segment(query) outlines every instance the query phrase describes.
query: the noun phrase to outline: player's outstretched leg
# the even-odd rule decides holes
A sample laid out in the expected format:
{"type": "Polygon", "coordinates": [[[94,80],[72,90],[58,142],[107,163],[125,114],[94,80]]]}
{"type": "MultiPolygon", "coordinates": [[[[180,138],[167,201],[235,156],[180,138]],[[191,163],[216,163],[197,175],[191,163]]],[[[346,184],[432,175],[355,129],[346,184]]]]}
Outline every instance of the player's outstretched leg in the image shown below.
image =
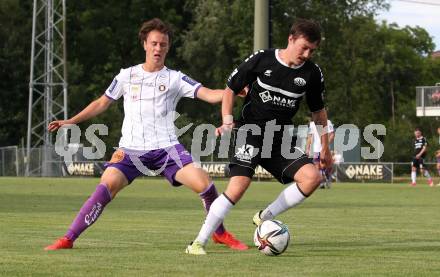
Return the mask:
{"type": "Polygon", "coordinates": [[[72,248],[74,242],[82,232],[92,225],[98,218],[102,213],[105,207],[111,200],[111,195],[106,185],[104,184],[99,184],[95,191],[83,205],[64,237],[60,238],[50,245],[45,248],[46,251],[72,248]]]}
{"type": "MultiPolygon", "coordinates": [[[[232,234],[225,229],[223,223],[221,223],[212,236],[213,242],[220,244],[224,244],[232,249],[239,250],[247,250],[248,246],[239,240],[235,238],[232,234]]],[[[201,198],[204,205],[206,211],[209,212],[211,205],[218,196],[218,193],[214,184],[215,183],[211,183],[205,191],[199,194],[201,198]]]]}
{"type": "Polygon", "coordinates": [[[312,194],[317,187],[319,187],[321,180],[321,176],[318,170],[312,164],[307,164],[303,166],[294,174],[296,182],[291,184],[281,192],[277,199],[270,204],[263,210],[255,214],[253,218],[253,223],[258,226],[264,221],[273,219],[279,214],[302,203],[306,198],[312,194]]]}
{"type": "MultiPolygon", "coordinates": [[[[201,198],[202,202],[207,213],[209,213],[215,200],[217,199],[218,193],[215,186],[213,182],[210,181],[208,176],[205,171],[198,167],[196,167],[191,163],[186,165],[182,168],[177,171],[175,178],[179,183],[183,184],[199,194],[201,198]],[[205,185],[210,184],[207,186],[205,185]]],[[[215,228],[215,233],[212,234],[212,238],[215,243],[225,244],[232,249],[239,250],[244,250],[248,249],[248,246],[234,237],[231,233],[226,230],[221,221],[215,228]]]]}
{"type": "Polygon", "coordinates": [[[416,186],[416,180],[417,172],[414,170],[412,170],[411,173],[411,186],[416,186]]]}
{"type": "Polygon", "coordinates": [[[233,195],[235,201],[238,201],[244,193],[249,185],[251,180],[249,177],[240,176],[236,176],[232,177],[225,192],[215,199],[211,206],[207,216],[203,225],[197,237],[194,242],[187,246],[185,253],[191,254],[198,255],[198,253],[205,252],[204,249],[209,239],[214,232],[223,221],[226,216],[235,203],[224,193],[228,193],[228,195],[233,195]],[[201,247],[203,251],[200,250],[201,247]]]}
{"type": "Polygon", "coordinates": [[[261,225],[265,220],[270,220],[279,214],[301,203],[305,200],[307,196],[301,191],[296,183],[293,183],[290,185],[280,193],[276,200],[269,205],[265,209],[258,212],[254,215],[253,219],[253,223],[257,226],[261,225]]]}
{"type": "Polygon", "coordinates": [[[429,173],[429,171],[425,169],[424,172],[424,176],[428,179],[427,183],[428,181],[428,185],[432,187],[434,185],[433,182],[432,178],[429,173]]]}
{"type": "Polygon", "coordinates": [[[209,211],[204,223],[196,239],[189,245],[187,247],[185,252],[188,254],[200,255],[198,253],[204,252],[205,245],[208,243],[209,238],[218,227],[223,221],[226,216],[235,203],[230,200],[222,193],[212,204],[209,211]],[[200,249],[202,247],[203,251],[200,249]]]}

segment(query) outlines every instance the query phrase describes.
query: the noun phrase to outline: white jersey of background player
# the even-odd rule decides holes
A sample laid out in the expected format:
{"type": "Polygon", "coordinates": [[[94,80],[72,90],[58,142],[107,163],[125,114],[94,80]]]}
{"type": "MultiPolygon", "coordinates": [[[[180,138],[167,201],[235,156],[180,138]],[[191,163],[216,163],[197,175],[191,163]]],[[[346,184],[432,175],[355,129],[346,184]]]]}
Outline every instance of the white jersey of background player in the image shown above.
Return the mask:
{"type": "MultiPolygon", "coordinates": [[[[331,184],[331,170],[323,170],[320,166],[320,159],[321,161],[320,153],[322,149],[321,141],[319,133],[317,127],[312,120],[309,125],[309,130],[306,147],[306,154],[313,157],[313,162],[318,170],[320,170],[321,174],[323,177],[322,181],[320,185],[321,188],[330,188],[331,184]]],[[[334,127],[330,120],[327,120],[327,127],[326,127],[328,135],[329,144],[331,144],[334,138],[334,127]]],[[[322,126],[318,126],[318,128],[322,128],[322,126]]]]}
{"type": "MultiPolygon", "coordinates": [[[[311,135],[312,142],[311,143],[311,151],[313,154],[316,153],[320,153],[322,148],[321,143],[320,135],[319,134],[316,126],[314,122],[312,120],[309,125],[309,130],[308,134],[311,135]]],[[[334,127],[331,121],[327,119],[327,128],[329,136],[329,142],[330,144],[334,135],[332,135],[334,132],[334,127]]]]}

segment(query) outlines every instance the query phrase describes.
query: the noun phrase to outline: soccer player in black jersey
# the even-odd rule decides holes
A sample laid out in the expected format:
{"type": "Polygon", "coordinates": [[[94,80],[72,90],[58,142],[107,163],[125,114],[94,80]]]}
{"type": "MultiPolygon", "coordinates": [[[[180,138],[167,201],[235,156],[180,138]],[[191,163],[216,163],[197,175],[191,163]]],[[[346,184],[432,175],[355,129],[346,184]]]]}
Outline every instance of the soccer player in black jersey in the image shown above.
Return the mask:
{"type": "Polygon", "coordinates": [[[423,136],[421,130],[417,127],[414,132],[415,137],[414,146],[414,155],[413,160],[411,166],[411,179],[412,183],[411,184],[412,186],[416,186],[416,182],[417,168],[419,168],[421,174],[428,178],[428,184],[429,186],[433,186],[433,181],[428,171],[425,167],[424,163],[424,159],[426,155],[427,151],[427,145],[428,145],[427,141],[423,136]]]}
{"type": "Polygon", "coordinates": [[[230,162],[230,181],[224,193],[214,201],[199,234],[193,243],[187,247],[186,254],[206,254],[204,248],[211,234],[224,218],[234,204],[238,202],[249,186],[256,166],[260,165],[267,170],[280,182],[287,185],[277,199],[266,208],[255,215],[253,221],[258,225],[299,204],[314,192],[321,182],[321,175],[310,159],[298,148],[294,147],[295,141],[291,138],[292,118],[298,110],[300,102],[304,98],[312,114],[312,119],[319,128],[322,145],[321,156],[321,167],[331,169],[332,159],[328,144],[328,136],[326,131],[327,115],[323,100],[323,94],[325,90],[323,74],[318,66],[309,60],[321,41],[321,31],[319,25],[314,21],[302,19],[294,23],[289,33],[287,48],[257,51],[243,62],[229,77],[222,101],[222,113],[223,125],[216,130],[220,134],[224,134],[233,129],[234,152],[230,162]],[[246,86],[250,87],[241,112],[241,118],[234,123],[232,113],[235,97],[246,86]]]}

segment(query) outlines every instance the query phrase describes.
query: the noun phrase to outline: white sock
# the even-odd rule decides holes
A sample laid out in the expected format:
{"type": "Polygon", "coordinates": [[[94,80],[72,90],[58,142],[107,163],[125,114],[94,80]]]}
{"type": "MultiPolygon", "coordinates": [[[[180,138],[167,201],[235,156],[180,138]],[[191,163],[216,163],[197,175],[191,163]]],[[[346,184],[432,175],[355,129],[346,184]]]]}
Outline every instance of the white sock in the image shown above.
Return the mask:
{"type": "Polygon", "coordinates": [[[222,193],[211,205],[209,212],[201,229],[196,239],[196,240],[204,245],[206,245],[209,239],[213,233],[223,221],[226,216],[231,208],[235,205],[222,193]]]}
{"type": "Polygon", "coordinates": [[[411,177],[412,183],[416,183],[416,172],[415,171],[411,171],[411,177]]]}
{"type": "Polygon", "coordinates": [[[282,191],[275,201],[270,204],[266,209],[261,212],[260,218],[264,220],[268,220],[272,219],[279,214],[303,202],[306,197],[299,189],[296,183],[293,183],[282,191]]]}
{"type": "Polygon", "coordinates": [[[431,178],[431,177],[428,171],[426,170],[424,170],[424,176],[429,179],[431,178]]]}

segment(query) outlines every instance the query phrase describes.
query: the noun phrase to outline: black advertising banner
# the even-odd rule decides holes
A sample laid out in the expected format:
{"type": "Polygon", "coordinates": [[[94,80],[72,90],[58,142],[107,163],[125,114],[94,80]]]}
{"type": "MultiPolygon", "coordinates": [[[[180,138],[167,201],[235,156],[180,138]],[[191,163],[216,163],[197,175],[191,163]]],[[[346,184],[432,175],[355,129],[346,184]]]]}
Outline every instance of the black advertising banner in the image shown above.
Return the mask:
{"type": "MultiPolygon", "coordinates": [[[[65,176],[84,176],[97,177],[101,176],[105,168],[104,167],[105,162],[99,161],[79,161],[75,162],[67,162],[63,163],[63,171],[65,176]]],[[[216,177],[223,178],[228,177],[228,163],[224,162],[202,162],[201,165],[202,169],[206,171],[210,177],[216,177]]],[[[258,166],[255,171],[254,178],[265,179],[270,179],[274,177],[268,172],[260,166],[258,166]]]]}
{"type": "MultiPolygon", "coordinates": [[[[210,177],[228,177],[228,167],[229,163],[213,162],[203,162],[201,163],[202,169],[203,169],[207,172],[210,177]]],[[[274,177],[270,174],[270,173],[260,166],[258,166],[255,170],[254,178],[263,179],[270,179],[274,177]]]]}
{"type": "Polygon", "coordinates": [[[342,182],[392,182],[393,176],[393,167],[392,163],[342,163],[337,165],[336,166],[336,175],[337,181],[342,182]]]}
{"type": "Polygon", "coordinates": [[[96,161],[83,161],[79,162],[65,162],[64,165],[64,175],[75,176],[83,176],[100,177],[104,170],[104,163],[106,162],[96,161]]]}

